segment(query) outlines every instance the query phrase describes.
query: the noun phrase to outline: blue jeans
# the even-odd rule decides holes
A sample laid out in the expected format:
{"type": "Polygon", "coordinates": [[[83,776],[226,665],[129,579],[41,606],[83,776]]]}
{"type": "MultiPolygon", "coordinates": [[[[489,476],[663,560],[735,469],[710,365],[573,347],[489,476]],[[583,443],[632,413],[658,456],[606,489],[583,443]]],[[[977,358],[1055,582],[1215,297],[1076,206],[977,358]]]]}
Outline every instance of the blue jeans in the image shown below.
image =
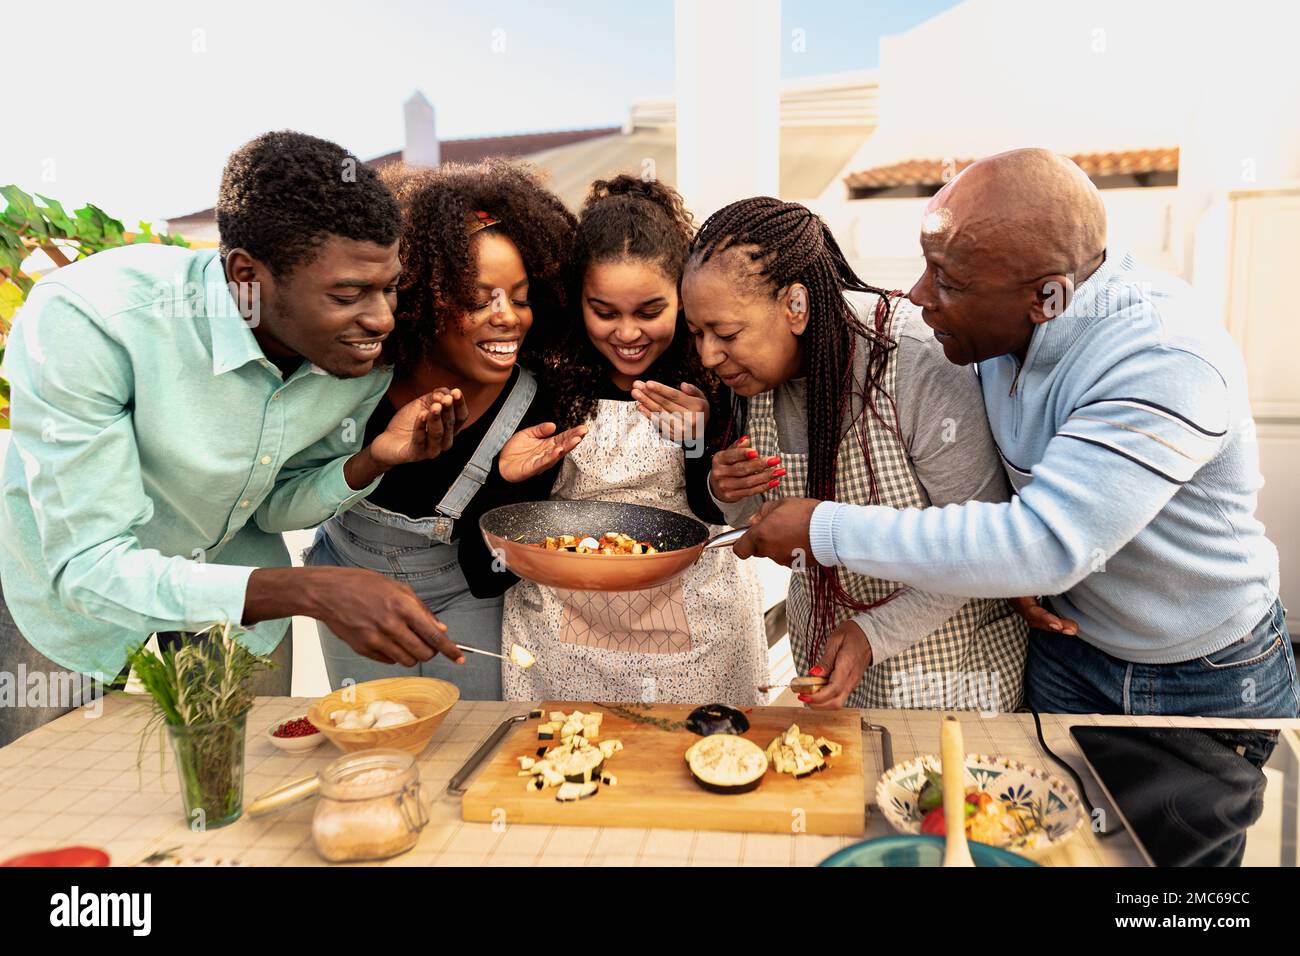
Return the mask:
{"type": "MultiPolygon", "coordinates": [[[[304,559],[304,564],[369,568],[409,585],[433,615],[448,627],[448,638],[459,643],[500,653],[502,597],[483,599],[473,597],[459,565],[459,540],[446,545],[435,540],[432,519],[412,519],[363,501],[322,525],[304,559]]],[[[500,662],[494,658],[467,653],[465,665],[454,665],[440,655],[410,668],[384,664],[362,656],[318,620],[317,629],[331,687],[338,690],[346,679],[358,682],[394,676],[419,676],[440,678],[456,684],[464,699],[501,700],[500,662]]]]}
{"type": "MultiPolygon", "coordinates": [[[[1153,665],[1127,662],[1096,649],[1080,639],[1038,629],[1030,631],[1026,672],[1027,701],[1032,709],[1045,713],[1211,716],[1234,718],[1295,718],[1300,712],[1300,685],[1282,604],[1279,599],[1248,636],[1210,655],[1178,663],[1153,665]]],[[[1242,735],[1249,759],[1266,758],[1277,733],[1265,731],[1242,735]]]]}

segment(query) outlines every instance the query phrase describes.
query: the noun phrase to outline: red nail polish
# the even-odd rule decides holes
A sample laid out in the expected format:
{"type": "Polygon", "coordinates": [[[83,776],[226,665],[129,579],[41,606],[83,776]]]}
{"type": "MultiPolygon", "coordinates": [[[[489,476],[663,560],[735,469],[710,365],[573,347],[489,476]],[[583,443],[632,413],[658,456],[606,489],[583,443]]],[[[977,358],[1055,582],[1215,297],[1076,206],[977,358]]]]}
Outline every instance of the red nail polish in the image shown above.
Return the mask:
{"type": "Polygon", "coordinates": [[[745,435],[740,438],[740,443],[745,443],[749,441],[749,436],[745,435]]]}
{"type": "Polygon", "coordinates": [[[777,465],[781,462],[779,456],[772,456],[767,459],[766,464],[770,466],[777,465]]]}
{"type": "Polygon", "coordinates": [[[776,487],[779,484],[780,480],[779,478],[770,481],[768,485],[768,489],[776,487]]]}
{"type": "Polygon", "coordinates": [[[759,457],[757,452],[751,449],[747,451],[747,459],[752,460],[756,459],[759,457]]]}
{"type": "Polygon", "coordinates": [[[786,469],[782,468],[777,468],[773,473],[774,477],[778,478],[786,475],[787,473],[786,469]]]}
{"type": "Polygon", "coordinates": [[[814,666],[810,671],[810,675],[815,676],[823,676],[823,670],[821,666],[814,666]]]}
{"type": "Polygon", "coordinates": [[[802,702],[806,702],[810,701],[810,697],[806,695],[800,694],[797,699],[802,702]]]}

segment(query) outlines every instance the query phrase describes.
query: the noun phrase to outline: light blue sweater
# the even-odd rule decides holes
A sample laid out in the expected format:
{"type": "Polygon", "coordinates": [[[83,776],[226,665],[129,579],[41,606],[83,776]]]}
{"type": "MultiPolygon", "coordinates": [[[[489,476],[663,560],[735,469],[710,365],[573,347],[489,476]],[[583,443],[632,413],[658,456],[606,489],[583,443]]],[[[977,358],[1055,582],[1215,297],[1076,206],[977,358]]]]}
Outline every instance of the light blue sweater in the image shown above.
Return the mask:
{"type": "Polygon", "coordinates": [[[1116,657],[1138,663],[1174,663],[1214,652],[1247,634],[1276,599],[1279,584],[1277,551],[1253,513],[1262,479],[1242,357],[1222,325],[1200,307],[1186,283],[1162,274],[1140,272],[1130,256],[1114,254],[1078,289],[1067,311],[1035,329],[1023,368],[1009,355],[979,363],[981,384],[992,432],[1016,495],[1009,503],[978,503],[906,510],[825,502],[815,510],[810,530],[816,560],[932,591],[979,597],[1052,595],[1057,611],[1078,621],[1082,640],[1116,657]]]}

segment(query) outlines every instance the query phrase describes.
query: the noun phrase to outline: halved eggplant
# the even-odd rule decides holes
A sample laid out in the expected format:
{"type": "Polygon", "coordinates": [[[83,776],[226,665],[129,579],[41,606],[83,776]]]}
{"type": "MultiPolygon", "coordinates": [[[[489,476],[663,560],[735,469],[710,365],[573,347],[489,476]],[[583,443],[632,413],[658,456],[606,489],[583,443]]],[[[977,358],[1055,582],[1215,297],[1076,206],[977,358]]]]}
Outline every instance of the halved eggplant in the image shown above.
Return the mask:
{"type": "Polygon", "coordinates": [[[685,757],[692,777],[699,786],[711,792],[730,795],[748,792],[758,788],[768,768],[768,758],[761,748],[745,738],[727,734],[714,734],[696,742],[686,752],[685,757]]]}
{"type": "Polygon", "coordinates": [[[557,802],[573,802],[593,796],[599,789],[599,782],[580,783],[576,782],[566,782],[559,787],[556,796],[557,802]]]}
{"type": "Polygon", "coordinates": [[[750,725],[744,713],[725,704],[713,703],[698,707],[689,714],[685,722],[686,728],[695,734],[706,737],[717,734],[741,735],[749,731],[750,725]]]}

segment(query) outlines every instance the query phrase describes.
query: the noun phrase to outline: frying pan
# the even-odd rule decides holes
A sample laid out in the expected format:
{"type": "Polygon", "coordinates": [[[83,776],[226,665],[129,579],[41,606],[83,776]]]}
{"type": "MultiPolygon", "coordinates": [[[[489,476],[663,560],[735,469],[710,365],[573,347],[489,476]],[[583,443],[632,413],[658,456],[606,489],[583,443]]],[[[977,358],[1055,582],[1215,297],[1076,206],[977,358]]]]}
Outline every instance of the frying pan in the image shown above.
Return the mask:
{"type": "Polygon", "coordinates": [[[653,507],[617,502],[593,500],[525,502],[497,507],[482,514],[479,524],[485,540],[492,553],[502,557],[508,570],[524,579],[557,588],[580,591],[632,591],[654,587],[672,581],[693,565],[707,548],[731,547],[748,529],[735,529],[710,538],[710,526],[692,517],[653,507]],[[655,545],[658,553],[645,555],[582,554],[548,550],[532,546],[548,537],[566,534],[597,537],[615,531],[655,545]]]}

